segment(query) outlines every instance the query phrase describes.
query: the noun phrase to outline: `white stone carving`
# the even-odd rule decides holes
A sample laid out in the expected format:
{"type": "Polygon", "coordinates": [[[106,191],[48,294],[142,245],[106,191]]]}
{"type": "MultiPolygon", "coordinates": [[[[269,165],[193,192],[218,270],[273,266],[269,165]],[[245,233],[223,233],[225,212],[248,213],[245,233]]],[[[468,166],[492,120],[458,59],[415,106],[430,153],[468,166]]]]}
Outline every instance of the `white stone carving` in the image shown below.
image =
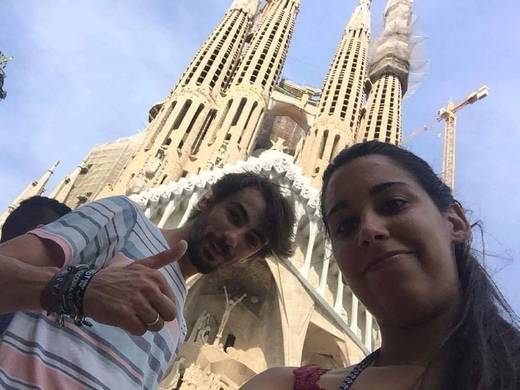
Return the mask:
{"type": "Polygon", "coordinates": [[[234,0],[230,8],[231,9],[241,9],[247,12],[250,18],[254,17],[257,11],[259,1],[257,0],[234,0]]]}

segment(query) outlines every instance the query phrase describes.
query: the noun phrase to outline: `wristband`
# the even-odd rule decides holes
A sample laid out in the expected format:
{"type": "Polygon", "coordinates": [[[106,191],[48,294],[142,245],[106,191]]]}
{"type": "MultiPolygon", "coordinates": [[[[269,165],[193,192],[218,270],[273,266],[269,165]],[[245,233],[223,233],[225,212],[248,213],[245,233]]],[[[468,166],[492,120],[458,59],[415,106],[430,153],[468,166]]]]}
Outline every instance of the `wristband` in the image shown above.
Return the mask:
{"type": "Polygon", "coordinates": [[[64,318],[67,317],[71,318],[77,326],[87,325],[91,327],[91,323],[85,320],[83,312],[83,301],[85,292],[87,287],[95,273],[94,266],[81,264],[77,266],[69,266],[59,272],[51,279],[42,292],[40,298],[40,302],[43,309],[47,311],[47,316],[53,313],[58,316],[57,321],[60,326],[64,326],[64,318]]]}

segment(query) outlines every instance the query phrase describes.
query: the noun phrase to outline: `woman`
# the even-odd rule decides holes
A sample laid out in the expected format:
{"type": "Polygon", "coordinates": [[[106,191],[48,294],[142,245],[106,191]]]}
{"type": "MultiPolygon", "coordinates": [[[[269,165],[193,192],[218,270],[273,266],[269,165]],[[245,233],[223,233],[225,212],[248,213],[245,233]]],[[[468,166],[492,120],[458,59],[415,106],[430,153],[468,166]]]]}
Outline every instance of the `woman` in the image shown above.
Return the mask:
{"type": "Polygon", "coordinates": [[[325,370],[315,366],[274,368],[259,374],[243,386],[241,390],[366,389],[408,389],[507,390],[520,389],[520,334],[514,314],[486,272],[470,251],[471,229],[461,206],[453,197],[450,190],[435,174],[427,163],[410,152],[390,144],[373,141],[345,148],[324,172],[321,202],[323,220],[330,238],[335,258],[346,282],[377,320],[381,330],[382,346],[358,365],[344,369],[325,370]]]}

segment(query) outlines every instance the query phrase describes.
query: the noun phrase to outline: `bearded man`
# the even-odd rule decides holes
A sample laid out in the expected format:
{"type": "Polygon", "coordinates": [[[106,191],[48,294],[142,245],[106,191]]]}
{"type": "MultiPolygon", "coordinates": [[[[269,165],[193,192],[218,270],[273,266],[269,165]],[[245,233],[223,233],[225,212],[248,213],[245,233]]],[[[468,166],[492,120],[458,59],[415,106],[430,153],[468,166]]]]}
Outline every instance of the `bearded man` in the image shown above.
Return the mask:
{"type": "Polygon", "coordinates": [[[291,235],[295,216],[289,202],[282,196],[277,185],[262,176],[250,173],[226,175],[213,185],[184,226],[170,230],[162,230],[152,224],[131,200],[123,196],[102,199],[85,205],[50,224],[36,229],[0,245],[0,285],[4,287],[0,299],[0,313],[16,312],[0,341],[0,385],[13,388],[92,389],[149,389],[157,387],[184,340],[187,332],[183,311],[187,292],[185,280],[198,273],[209,274],[218,268],[271,253],[283,257],[291,255],[291,235]]]}

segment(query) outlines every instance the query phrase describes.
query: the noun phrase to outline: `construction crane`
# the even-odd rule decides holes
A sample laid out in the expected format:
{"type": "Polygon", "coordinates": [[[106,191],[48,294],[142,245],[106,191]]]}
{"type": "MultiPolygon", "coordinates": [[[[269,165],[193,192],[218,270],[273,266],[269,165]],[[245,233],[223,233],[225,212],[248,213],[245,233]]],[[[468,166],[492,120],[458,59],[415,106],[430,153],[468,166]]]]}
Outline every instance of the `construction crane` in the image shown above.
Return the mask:
{"type": "Polygon", "coordinates": [[[488,87],[484,85],[476,91],[467,96],[463,101],[456,103],[449,101],[446,107],[439,110],[437,120],[445,122],[444,136],[442,178],[446,185],[448,185],[453,191],[454,187],[455,159],[456,124],[456,112],[464,107],[484,98],[488,95],[489,91],[488,87]]]}
{"type": "Polygon", "coordinates": [[[399,145],[403,147],[407,146],[410,142],[418,136],[433,128],[437,123],[438,121],[436,118],[435,120],[428,124],[416,129],[409,134],[409,135],[405,137],[404,136],[402,141],[399,145]]]}

